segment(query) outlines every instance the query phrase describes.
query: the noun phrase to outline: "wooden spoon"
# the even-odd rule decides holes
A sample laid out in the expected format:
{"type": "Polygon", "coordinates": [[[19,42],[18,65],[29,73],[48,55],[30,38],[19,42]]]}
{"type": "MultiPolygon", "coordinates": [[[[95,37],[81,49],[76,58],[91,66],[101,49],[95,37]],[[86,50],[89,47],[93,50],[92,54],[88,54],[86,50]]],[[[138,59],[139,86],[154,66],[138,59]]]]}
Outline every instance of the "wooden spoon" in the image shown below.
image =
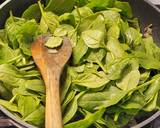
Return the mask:
{"type": "Polygon", "coordinates": [[[59,82],[61,73],[64,67],[71,55],[72,48],[69,40],[66,38],[63,39],[63,43],[62,45],[58,50],[57,48],[57,53],[50,53],[48,48],[44,46],[44,44],[47,39],[47,37],[41,37],[31,44],[31,49],[32,55],[35,62],[38,67],[39,68],[45,83],[46,89],[46,100],[45,119],[45,128],[61,128],[63,127],[62,120],[61,108],[60,104],[59,87],[59,82]]]}

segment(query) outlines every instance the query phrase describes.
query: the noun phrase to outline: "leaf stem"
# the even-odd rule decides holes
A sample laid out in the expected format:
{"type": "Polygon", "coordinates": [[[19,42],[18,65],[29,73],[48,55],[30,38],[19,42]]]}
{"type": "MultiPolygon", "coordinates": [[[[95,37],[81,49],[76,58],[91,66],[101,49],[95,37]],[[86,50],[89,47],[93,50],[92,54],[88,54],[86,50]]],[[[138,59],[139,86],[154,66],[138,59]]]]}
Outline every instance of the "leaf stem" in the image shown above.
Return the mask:
{"type": "Polygon", "coordinates": [[[133,89],[128,92],[130,92],[138,90],[146,86],[147,86],[155,81],[157,79],[153,79],[145,83],[140,85],[133,89]]]}

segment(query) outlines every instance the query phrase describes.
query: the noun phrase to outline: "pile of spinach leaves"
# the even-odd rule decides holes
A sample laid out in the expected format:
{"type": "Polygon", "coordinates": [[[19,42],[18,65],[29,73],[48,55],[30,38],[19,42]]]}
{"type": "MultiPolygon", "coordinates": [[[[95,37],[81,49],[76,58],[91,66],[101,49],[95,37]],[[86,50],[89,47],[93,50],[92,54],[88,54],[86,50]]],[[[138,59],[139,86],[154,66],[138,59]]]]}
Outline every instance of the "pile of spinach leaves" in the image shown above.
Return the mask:
{"type": "Polygon", "coordinates": [[[46,34],[51,34],[52,36],[46,44],[47,47],[54,48],[61,45],[63,36],[67,36],[71,41],[73,49],[72,56],[69,63],[66,67],[65,73],[62,75],[63,79],[61,87],[61,102],[63,118],[64,128],[113,128],[122,127],[128,123],[131,119],[140,112],[149,112],[159,108],[158,98],[160,87],[160,48],[154,42],[150,33],[143,35],[140,31],[138,20],[133,17],[130,5],[126,2],[115,0],[68,0],[60,2],[56,0],[47,0],[44,5],[39,2],[30,6],[23,14],[21,18],[11,15],[6,22],[4,29],[0,29],[0,96],[1,94],[0,104],[13,113],[16,117],[36,126],[40,127],[44,127],[45,89],[43,81],[40,74],[33,61],[30,49],[31,44],[39,35],[46,34]]]}

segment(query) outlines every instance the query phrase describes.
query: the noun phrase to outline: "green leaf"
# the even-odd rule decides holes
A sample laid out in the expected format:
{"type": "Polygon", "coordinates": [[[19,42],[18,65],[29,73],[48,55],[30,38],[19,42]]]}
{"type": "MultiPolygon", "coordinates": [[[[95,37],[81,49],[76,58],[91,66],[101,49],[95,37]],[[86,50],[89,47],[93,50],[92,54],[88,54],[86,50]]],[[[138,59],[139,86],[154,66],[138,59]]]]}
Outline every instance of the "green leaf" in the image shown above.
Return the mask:
{"type": "Polygon", "coordinates": [[[82,33],[82,38],[85,44],[90,48],[97,48],[101,47],[104,41],[104,33],[102,31],[96,30],[87,30],[83,32],[82,33]]]}
{"type": "Polygon", "coordinates": [[[63,14],[64,13],[72,10],[74,5],[74,0],[61,0],[63,1],[55,0],[49,0],[48,4],[46,6],[45,10],[50,11],[52,11],[56,13],[57,14],[63,14]]]}
{"type": "Polygon", "coordinates": [[[94,63],[92,62],[99,64],[99,61],[103,61],[102,60],[105,56],[106,55],[106,51],[103,49],[94,49],[96,50],[92,50],[88,53],[89,54],[85,56],[84,59],[89,62],[94,63]]]}
{"type": "Polygon", "coordinates": [[[121,106],[122,108],[127,109],[139,109],[139,110],[143,108],[145,105],[146,104],[147,104],[145,100],[144,101],[145,97],[145,96],[139,92],[137,90],[136,92],[132,94],[131,98],[123,104],[121,106]]]}
{"type": "Polygon", "coordinates": [[[133,70],[130,72],[122,78],[119,80],[118,80],[116,84],[117,86],[118,87],[123,90],[130,90],[134,88],[136,88],[137,84],[138,85],[140,77],[140,74],[138,70],[133,70]]]}
{"type": "Polygon", "coordinates": [[[117,104],[127,93],[127,91],[123,91],[119,89],[118,88],[111,85],[112,86],[110,86],[103,91],[99,92],[89,92],[84,94],[79,100],[79,106],[86,110],[91,111],[101,108],[106,108],[113,105],[117,104]]]}
{"type": "Polygon", "coordinates": [[[130,46],[132,44],[134,46],[139,45],[142,41],[142,34],[138,31],[135,29],[131,27],[127,29],[125,33],[127,42],[130,46]]]}
{"type": "Polygon", "coordinates": [[[77,5],[79,7],[86,5],[88,2],[88,0],[75,0],[75,5],[77,5]]]}
{"type": "Polygon", "coordinates": [[[107,7],[113,7],[115,0],[99,0],[101,1],[94,0],[90,0],[88,4],[87,5],[88,7],[93,8],[98,8],[98,10],[105,9],[107,7]]]}
{"type": "Polygon", "coordinates": [[[32,124],[37,126],[42,127],[44,126],[45,114],[45,107],[41,105],[36,109],[36,110],[29,115],[23,119],[25,121],[32,124]]]}
{"type": "Polygon", "coordinates": [[[101,118],[104,112],[104,109],[101,109],[97,111],[91,114],[90,114],[83,119],[76,122],[70,123],[64,126],[64,128],[74,128],[72,127],[79,128],[86,128],[93,124],[93,123],[101,118]]]}
{"type": "Polygon", "coordinates": [[[72,90],[70,91],[69,91],[64,100],[61,106],[62,110],[62,113],[64,113],[67,106],[74,98],[76,94],[76,91],[72,90]]]}
{"type": "Polygon", "coordinates": [[[150,76],[150,71],[146,70],[148,71],[144,71],[146,72],[140,74],[140,79],[139,84],[142,84],[147,81],[147,80],[150,76]]]}
{"type": "Polygon", "coordinates": [[[50,48],[54,48],[58,47],[63,43],[63,39],[61,37],[57,37],[51,36],[53,37],[49,37],[49,38],[45,44],[46,47],[50,48]]]}
{"type": "Polygon", "coordinates": [[[88,48],[86,44],[85,43],[82,38],[80,38],[77,43],[77,44],[73,49],[73,54],[72,52],[73,58],[73,63],[76,64],[80,63],[81,58],[87,53],[88,48]]]}
{"type": "Polygon", "coordinates": [[[38,2],[40,9],[42,15],[40,23],[39,28],[40,29],[42,33],[47,33],[49,31],[52,33],[54,33],[55,29],[59,26],[59,23],[58,16],[51,12],[50,11],[46,12],[44,11],[42,6],[40,2],[38,2]]]}
{"type": "Polygon", "coordinates": [[[1,81],[0,83],[0,96],[4,99],[6,100],[10,100],[12,97],[13,96],[10,90],[9,91],[1,81]]]}
{"type": "Polygon", "coordinates": [[[117,25],[120,21],[121,18],[119,12],[118,12],[114,10],[107,10],[99,12],[104,16],[106,27],[108,28],[116,24],[117,25]]]}
{"type": "Polygon", "coordinates": [[[128,18],[132,18],[133,16],[131,7],[129,3],[127,2],[116,1],[114,5],[115,7],[121,9],[122,10],[121,14],[122,12],[122,15],[126,16],[128,18]]]}
{"type": "Polygon", "coordinates": [[[150,55],[156,59],[158,59],[160,62],[160,49],[154,42],[152,37],[151,36],[147,36],[149,37],[143,39],[143,43],[145,48],[145,53],[150,55]]]}
{"type": "Polygon", "coordinates": [[[39,21],[41,16],[41,14],[38,4],[36,3],[37,4],[33,4],[30,6],[23,12],[22,17],[22,18],[29,19],[36,19],[34,20],[39,21]]]}
{"type": "Polygon", "coordinates": [[[23,118],[25,118],[26,117],[34,111],[36,110],[39,105],[40,101],[39,100],[34,98],[35,97],[29,96],[18,96],[18,109],[23,118]]]}
{"type": "Polygon", "coordinates": [[[148,101],[151,101],[149,100],[153,99],[154,96],[159,92],[160,88],[160,79],[159,75],[155,76],[154,75],[153,79],[156,79],[155,82],[152,83],[144,93],[146,97],[144,98],[148,101]],[[157,77],[159,78],[156,78],[157,77]]]}
{"type": "Polygon", "coordinates": [[[1,105],[10,111],[15,112],[19,112],[17,105],[11,102],[4,100],[0,99],[0,105],[1,105]]]}
{"type": "Polygon", "coordinates": [[[145,111],[150,112],[156,109],[158,96],[158,92],[154,97],[143,109],[145,111]]]}
{"type": "Polygon", "coordinates": [[[106,72],[106,70],[102,62],[102,61],[106,54],[106,50],[102,49],[96,49],[94,50],[88,50],[88,51],[86,55],[85,57],[84,55],[83,61],[86,61],[92,63],[96,63],[101,67],[104,72],[106,72]]]}
{"type": "Polygon", "coordinates": [[[70,40],[72,47],[75,47],[77,44],[78,37],[77,32],[77,30],[75,29],[73,30],[68,32],[68,37],[70,40]]]}
{"type": "Polygon", "coordinates": [[[89,29],[102,31],[104,34],[106,32],[105,25],[105,20],[102,14],[100,13],[95,13],[97,14],[93,14],[87,17],[83,18],[82,19],[78,27],[78,33],[81,33],[86,30],[90,30],[89,29]]]}
{"type": "MultiPolygon", "coordinates": [[[[30,47],[32,40],[31,38],[25,38],[22,34],[17,36],[17,40],[19,44],[19,47],[25,55],[30,56],[31,56],[31,52],[30,47]]],[[[26,37],[27,37],[27,36],[26,35],[26,37]]]]}
{"type": "Polygon", "coordinates": [[[94,14],[90,8],[85,6],[83,7],[77,8],[72,11],[73,16],[74,15],[76,23],[80,22],[81,19],[85,18],[94,14]]]}
{"type": "Polygon", "coordinates": [[[15,17],[12,18],[14,18],[12,22],[9,20],[13,17],[10,17],[8,20],[8,21],[5,26],[6,32],[11,43],[11,47],[12,45],[13,49],[17,49],[19,45],[19,43],[22,44],[20,43],[22,42],[18,42],[18,37],[22,35],[23,35],[23,39],[25,39],[31,41],[31,42],[27,42],[27,43],[31,43],[32,41],[31,39],[33,39],[33,35],[34,37],[38,27],[38,25],[34,19],[30,20],[27,20],[20,18],[19,19],[15,17]]]}
{"type": "Polygon", "coordinates": [[[0,66],[0,80],[5,83],[14,86],[12,87],[17,87],[24,84],[26,80],[24,78],[23,72],[22,74],[16,67],[12,65],[3,64],[1,65],[0,66]]]}
{"type": "Polygon", "coordinates": [[[101,71],[94,73],[83,73],[78,75],[76,79],[73,80],[73,83],[78,85],[83,86],[90,88],[98,88],[105,85],[106,84],[110,81],[105,73],[101,71]]]}
{"type": "Polygon", "coordinates": [[[53,35],[56,36],[65,36],[69,33],[75,29],[70,25],[64,24],[56,28],[53,35]]]}
{"type": "Polygon", "coordinates": [[[120,79],[122,74],[123,73],[125,69],[127,69],[130,64],[129,59],[131,58],[125,58],[123,59],[118,59],[114,61],[107,65],[107,71],[109,79],[112,80],[120,79]]]}
{"type": "Polygon", "coordinates": [[[125,52],[121,46],[118,40],[114,38],[110,37],[107,43],[107,48],[115,58],[120,58],[124,56],[125,54],[125,52]]]}
{"type": "Polygon", "coordinates": [[[70,67],[67,67],[67,70],[65,79],[63,84],[63,88],[61,90],[61,103],[64,101],[68,91],[71,85],[71,81],[72,81],[70,73],[69,73],[71,69],[70,67]]]}
{"type": "Polygon", "coordinates": [[[8,46],[9,45],[2,42],[1,41],[0,39],[0,46],[1,44],[0,49],[0,64],[11,63],[11,64],[16,62],[18,60],[22,58],[22,56],[19,49],[15,50],[14,50],[8,46]]]}
{"type": "Polygon", "coordinates": [[[78,108],[78,100],[84,93],[85,92],[80,92],[82,93],[77,94],[71,102],[67,108],[67,109],[63,117],[63,123],[65,124],[71,120],[75,114],[78,108]]]}
{"type": "Polygon", "coordinates": [[[40,27],[39,25],[41,31],[43,32],[41,33],[47,33],[48,29],[51,33],[55,33],[54,32],[56,28],[56,26],[57,28],[59,24],[58,17],[56,15],[51,12],[44,12],[43,11],[42,16],[40,23],[40,27]]]}
{"type": "Polygon", "coordinates": [[[134,52],[133,54],[136,58],[137,56],[137,58],[139,62],[140,66],[146,69],[160,69],[160,61],[154,58],[150,55],[148,55],[142,52],[134,52]]]}
{"type": "Polygon", "coordinates": [[[148,86],[147,90],[143,93],[141,93],[138,91],[135,92],[128,101],[123,104],[122,107],[126,109],[139,109],[139,110],[146,106],[148,104],[150,107],[149,103],[153,101],[154,99],[155,101],[154,97],[156,96],[160,89],[160,85],[159,83],[160,79],[159,76],[157,76],[154,78],[152,78],[156,80],[151,84],[149,85],[148,86]],[[156,78],[157,77],[159,78],[156,78]]]}
{"type": "Polygon", "coordinates": [[[45,89],[44,82],[41,80],[37,79],[33,79],[31,80],[27,80],[25,84],[26,89],[30,90],[41,93],[45,94],[45,89]]]}
{"type": "Polygon", "coordinates": [[[117,39],[119,38],[120,34],[120,27],[119,29],[118,25],[112,25],[114,26],[110,27],[107,33],[107,36],[109,40],[111,37],[117,39]]]}
{"type": "Polygon", "coordinates": [[[65,23],[75,26],[75,21],[76,23],[74,15],[70,13],[65,13],[61,15],[57,18],[59,18],[59,22],[61,23],[65,23]]]}

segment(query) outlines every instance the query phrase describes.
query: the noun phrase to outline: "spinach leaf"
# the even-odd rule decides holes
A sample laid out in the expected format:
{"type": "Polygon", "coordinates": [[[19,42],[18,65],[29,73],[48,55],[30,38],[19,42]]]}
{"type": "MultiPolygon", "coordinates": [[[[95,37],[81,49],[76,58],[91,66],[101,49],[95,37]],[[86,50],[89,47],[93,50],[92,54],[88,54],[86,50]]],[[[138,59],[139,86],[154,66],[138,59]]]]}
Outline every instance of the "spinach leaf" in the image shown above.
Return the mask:
{"type": "Polygon", "coordinates": [[[46,3],[48,3],[45,8],[47,11],[52,11],[56,13],[57,14],[62,14],[66,12],[71,11],[74,5],[74,0],[65,0],[61,1],[57,0],[50,0],[46,3]]]}
{"type": "Polygon", "coordinates": [[[139,45],[142,41],[142,34],[140,32],[135,29],[131,27],[127,29],[125,33],[127,42],[128,44],[134,46],[139,45]]]}
{"type": "Polygon", "coordinates": [[[118,12],[115,10],[107,10],[99,12],[100,13],[104,16],[105,23],[107,28],[108,28],[114,25],[119,23],[121,18],[119,12],[118,12]]]}
{"type": "Polygon", "coordinates": [[[157,105],[158,93],[154,96],[154,98],[142,109],[145,111],[151,112],[151,111],[155,110],[157,105]]]}
{"type": "Polygon", "coordinates": [[[113,80],[120,79],[122,74],[123,74],[124,70],[128,68],[129,65],[131,65],[130,60],[130,58],[123,58],[121,59],[117,59],[112,62],[108,63],[108,65],[106,65],[107,71],[108,76],[110,80],[113,80]]]}
{"type": "Polygon", "coordinates": [[[82,92],[77,95],[75,97],[71,102],[67,108],[67,109],[63,117],[63,123],[65,124],[70,121],[75,114],[78,108],[78,99],[85,93],[83,92],[82,92]]]}
{"type": "Polygon", "coordinates": [[[146,69],[159,69],[160,67],[160,61],[154,58],[150,55],[148,55],[142,52],[134,52],[133,55],[138,59],[140,66],[141,66],[146,69]]]}
{"type": "Polygon", "coordinates": [[[68,36],[71,42],[72,47],[75,47],[76,46],[78,41],[78,37],[76,29],[73,30],[68,32],[68,36]]]}
{"type": "Polygon", "coordinates": [[[87,57],[83,58],[87,61],[92,63],[93,62],[98,63],[96,64],[100,63],[97,61],[102,61],[106,54],[106,51],[103,49],[94,49],[96,50],[92,50],[88,53],[89,54],[85,56],[87,57]]]}
{"type": "Polygon", "coordinates": [[[86,93],[80,98],[79,102],[79,106],[89,111],[91,111],[101,108],[106,108],[113,105],[117,104],[127,93],[127,91],[123,91],[114,86],[111,85],[111,86],[105,89],[104,91],[100,92],[90,92],[86,93]]]}
{"type": "Polygon", "coordinates": [[[40,93],[45,93],[45,89],[44,82],[42,80],[38,79],[33,79],[31,80],[27,80],[25,84],[26,89],[34,91],[40,93]]]}
{"type": "MultiPolygon", "coordinates": [[[[21,19],[16,18],[11,16],[8,20],[5,26],[6,31],[6,35],[7,34],[9,39],[12,44],[10,45],[14,48],[12,49],[17,49],[18,47],[21,43],[22,42],[18,42],[18,39],[19,35],[23,35],[23,38],[26,39],[33,39],[33,37],[35,34],[37,30],[38,26],[38,25],[34,19],[30,20],[26,20],[21,18],[21,19]]],[[[32,42],[28,42],[26,43],[30,43],[32,42]]]]}
{"type": "Polygon", "coordinates": [[[103,0],[99,1],[95,0],[92,0],[90,1],[89,2],[87,5],[89,7],[93,9],[93,8],[97,8],[98,10],[105,9],[107,7],[113,7],[115,0],[103,0]]]}
{"type": "Polygon", "coordinates": [[[83,31],[92,29],[93,30],[98,30],[102,32],[103,33],[107,32],[105,30],[105,21],[104,17],[101,13],[97,13],[95,14],[89,15],[88,17],[82,18],[80,23],[78,27],[78,33],[80,33],[80,35],[83,31]]]}
{"type": "Polygon", "coordinates": [[[82,128],[86,128],[93,124],[95,121],[101,118],[104,112],[104,109],[101,109],[93,113],[88,115],[88,116],[85,117],[87,118],[78,121],[76,122],[70,123],[64,126],[64,128],[71,128],[75,127],[82,128]]]}
{"type": "Polygon", "coordinates": [[[136,88],[137,84],[138,85],[140,77],[140,74],[138,70],[132,70],[132,71],[127,74],[127,75],[122,78],[123,79],[118,80],[116,84],[117,86],[118,87],[123,90],[130,90],[134,88],[136,88]]]}
{"type": "Polygon", "coordinates": [[[62,44],[63,40],[61,37],[57,37],[51,36],[53,37],[49,37],[49,38],[45,44],[46,47],[50,48],[54,48],[58,47],[62,44]]]}
{"type": "Polygon", "coordinates": [[[96,73],[83,73],[78,75],[77,78],[72,81],[73,83],[78,85],[83,86],[90,88],[97,88],[103,86],[109,82],[110,81],[105,73],[101,71],[100,71],[96,73]]]}
{"type": "Polygon", "coordinates": [[[22,58],[22,54],[21,56],[20,51],[19,49],[15,50],[14,50],[8,46],[8,44],[1,42],[0,43],[1,43],[0,46],[1,44],[0,51],[0,64],[10,63],[11,64],[16,63],[16,61],[22,58]]]}
{"type": "Polygon", "coordinates": [[[61,15],[58,17],[60,23],[63,23],[68,24],[74,26],[75,26],[76,23],[74,15],[70,13],[65,13],[61,15]]]}
{"type": "Polygon", "coordinates": [[[85,18],[90,16],[94,14],[90,8],[85,6],[83,7],[77,8],[72,11],[73,16],[74,15],[76,23],[79,23],[82,18],[85,18]]]}
{"type": "Polygon", "coordinates": [[[10,111],[14,112],[18,112],[18,108],[17,105],[11,102],[4,100],[0,99],[0,105],[1,105],[6,108],[10,111]]]}
{"type": "Polygon", "coordinates": [[[132,18],[133,17],[132,12],[131,6],[130,6],[128,2],[126,2],[116,1],[114,5],[115,7],[121,9],[122,10],[121,14],[122,12],[122,15],[127,16],[125,17],[132,18]]]}
{"type": "Polygon", "coordinates": [[[77,43],[77,44],[73,49],[73,54],[72,52],[73,58],[73,62],[74,64],[78,64],[83,56],[87,53],[88,48],[83,39],[81,38],[80,38],[77,43]]]}
{"type": "Polygon", "coordinates": [[[6,64],[2,64],[1,66],[0,64],[0,80],[5,83],[11,85],[15,87],[17,87],[24,84],[26,81],[23,77],[23,73],[18,70],[15,66],[6,64]]]}
{"type": "Polygon", "coordinates": [[[114,25],[110,27],[107,33],[107,35],[108,39],[113,38],[118,39],[120,35],[120,27],[119,29],[118,25],[114,25]]]}
{"type": "Polygon", "coordinates": [[[65,99],[62,104],[62,113],[66,112],[65,111],[65,109],[69,103],[73,100],[76,94],[76,91],[72,90],[70,91],[69,91],[65,99]]]}
{"type": "Polygon", "coordinates": [[[142,84],[147,81],[147,80],[150,76],[150,71],[146,71],[146,72],[140,74],[140,79],[139,84],[142,84]]]}
{"type": "Polygon", "coordinates": [[[87,30],[83,32],[82,33],[82,38],[85,44],[90,48],[98,48],[103,46],[104,38],[104,33],[98,30],[87,30]]]}
{"type": "Polygon", "coordinates": [[[56,28],[53,35],[56,36],[65,36],[69,33],[75,29],[70,25],[65,24],[63,25],[62,25],[56,28]]]}
{"type": "Polygon", "coordinates": [[[0,95],[3,99],[8,100],[10,100],[13,96],[10,90],[9,91],[1,81],[0,84],[0,95]]]}
{"type": "MultiPolygon", "coordinates": [[[[129,3],[115,0],[64,0],[60,1],[54,0],[46,0],[44,5],[39,2],[30,6],[22,15],[22,18],[14,17],[11,13],[6,23],[4,29],[0,29],[0,94],[3,99],[0,99],[0,104],[10,111],[19,118],[38,127],[44,127],[45,113],[45,87],[41,75],[32,58],[31,49],[31,42],[41,35],[50,35],[49,40],[43,44],[49,48],[58,48],[63,42],[63,36],[69,38],[73,48],[71,58],[69,62],[66,66],[61,78],[60,93],[64,128],[90,128],[94,127],[99,128],[108,127],[110,128],[123,127],[137,114],[142,110],[148,112],[156,109],[158,105],[160,88],[159,83],[160,77],[159,73],[160,59],[160,48],[155,44],[151,35],[151,30],[150,26],[146,28],[147,34],[142,35],[137,19],[133,17],[132,11],[129,3]]],[[[49,49],[49,52],[58,52],[54,49],[49,49]]]]}
{"type": "Polygon", "coordinates": [[[155,58],[155,59],[160,60],[160,56],[159,58],[160,54],[160,51],[159,53],[160,49],[154,42],[152,37],[150,36],[147,37],[143,39],[143,43],[145,48],[145,53],[150,55],[155,58]]]}
{"type": "Polygon", "coordinates": [[[63,88],[61,90],[61,102],[64,101],[64,100],[69,89],[72,81],[72,77],[71,77],[70,73],[72,69],[69,67],[68,66],[66,73],[66,78],[63,84],[63,88]]]}
{"type": "Polygon", "coordinates": [[[112,38],[110,37],[107,43],[107,48],[115,58],[119,58],[125,55],[125,52],[121,46],[118,40],[114,38],[112,38]]]}
{"type": "Polygon", "coordinates": [[[29,8],[24,11],[22,15],[22,18],[29,19],[36,19],[34,20],[39,21],[41,16],[40,10],[38,4],[37,3],[35,4],[31,4],[33,5],[29,6],[29,8]]]}
{"type": "Polygon", "coordinates": [[[25,121],[37,126],[42,127],[44,126],[44,122],[45,116],[44,117],[45,113],[45,109],[44,106],[40,105],[36,110],[29,115],[23,119],[25,121]]]}
{"type": "Polygon", "coordinates": [[[36,110],[39,105],[40,101],[39,100],[34,98],[35,97],[29,96],[18,96],[18,110],[22,116],[22,118],[24,118],[30,114],[34,111],[36,110]]]}
{"type": "Polygon", "coordinates": [[[42,33],[47,33],[49,31],[52,33],[54,33],[55,29],[59,26],[58,16],[51,12],[50,11],[46,12],[44,11],[40,2],[38,2],[41,12],[42,16],[41,18],[40,25],[39,27],[42,33]]]}
{"type": "MultiPolygon", "coordinates": [[[[143,93],[139,93],[141,92],[136,91],[129,100],[122,105],[123,108],[128,109],[134,109],[132,108],[136,109],[140,109],[144,108],[145,109],[144,107],[154,100],[156,100],[153,98],[157,95],[157,91],[158,92],[160,88],[159,83],[159,79],[160,81],[159,77],[157,78],[152,78],[156,80],[151,84],[149,86],[145,92],[143,93]]],[[[146,109],[147,111],[147,108],[146,109]]]]}

